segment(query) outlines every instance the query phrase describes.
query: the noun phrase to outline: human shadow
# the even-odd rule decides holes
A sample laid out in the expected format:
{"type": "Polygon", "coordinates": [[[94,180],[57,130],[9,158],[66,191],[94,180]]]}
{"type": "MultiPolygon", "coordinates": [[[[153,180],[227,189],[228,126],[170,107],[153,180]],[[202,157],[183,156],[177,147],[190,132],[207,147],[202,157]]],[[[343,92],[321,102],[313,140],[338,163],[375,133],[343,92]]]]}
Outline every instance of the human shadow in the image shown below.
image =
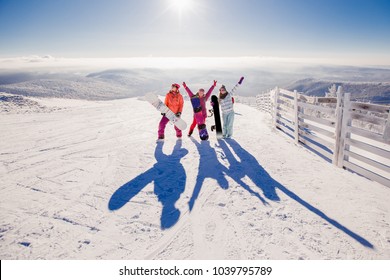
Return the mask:
{"type": "Polygon", "coordinates": [[[189,201],[189,208],[191,212],[192,210],[201,190],[201,189],[206,178],[210,178],[215,179],[221,188],[226,189],[229,187],[228,182],[224,175],[229,171],[225,166],[221,164],[217,157],[215,149],[211,147],[209,141],[204,141],[198,142],[193,138],[191,136],[191,140],[196,146],[200,156],[198,173],[195,186],[191,197],[189,201]]]}
{"type": "Polygon", "coordinates": [[[351,237],[364,246],[370,248],[374,248],[373,244],[361,236],[352,231],[327,215],[323,212],[303,199],[293,192],[272,178],[259,163],[256,158],[243,148],[241,147],[239,143],[232,139],[228,139],[224,141],[219,141],[220,146],[226,155],[226,159],[230,162],[229,172],[227,174],[233,178],[241,178],[244,174],[250,178],[258,188],[262,190],[266,198],[275,201],[279,201],[280,199],[276,193],[276,189],[278,189],[289,197],[297,202],[307,209],[346,234],[351,237]],[[239,162],[234,158],[226,143],[229,145],[240,160],[239,162]]]}
{"type": "Polygon", "coordinates": [[[160,142],[157,143],[154,155],[157,161],[152,168],[139,175],[119,188],[111,197],[108,204],[109,210],[114,211],[121,208],[132,199],[144,188],[150,183],[154,181],[154,192],[158,199],[158,201],[162,203],[161,226],[162,229],[167,229],[176,224],[180,216],[180,210],[175,207],[175,204],[178,200],[185,189],[186,179],[186,173],[184,167],[180,162],[183,157],[188,154],[188,150],[181,147],[182,141],[178,139],[171,155],[164,154],[162,150],[164,143],[160,142]]]}
{"type": "Polygon", "coordinates": [[[227,174],[230,177],[238,184],[246,190],[251,194],[255,196],[265,205],[269,203],[264,199],[266,198],[273,201],[278,201],[280,200],[275,190],[277,186],[275,181],[270,177],[265,174],[265,170],[260,166],[255,158],[251,154],[247,153],[244,161],[237,153],[237,155],[240,159],[240,161],[236,159],[231,151],[227,146],[225,141],[235,141],[228,139],[224,141],[222,140],[218,141],[220,147],[224,153],[229,164],[229,168],[227,174]],[[249,177],[255,185],[255,188],[253,188],[243,181],[244,177],[249,177]],[[257,190],[257,189],[261,190],[265,198],[262,197],[257,190]]]}

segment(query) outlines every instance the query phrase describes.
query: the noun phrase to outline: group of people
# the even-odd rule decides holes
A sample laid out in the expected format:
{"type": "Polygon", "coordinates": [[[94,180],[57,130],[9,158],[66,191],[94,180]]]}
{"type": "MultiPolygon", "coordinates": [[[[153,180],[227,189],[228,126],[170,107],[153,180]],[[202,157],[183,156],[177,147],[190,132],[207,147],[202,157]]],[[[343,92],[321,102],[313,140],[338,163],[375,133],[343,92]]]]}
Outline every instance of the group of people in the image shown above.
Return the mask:
{"type": "MultiPolygon", "coordinates": [[[[219,90],[219,103],[221,107],[223,126],[223,138],[231,138],[233,134],[234,111],[233,107],[234,101],[233,95],[234,89],[230,92],[226,91],[226,86],[222,85],[219,90]]],[[[180,117],[182,113],[184,104],[184,100],[179,90],[181,85],[175,83],[171,85],[171,90],[166,95],[165,100],[165,104],[176,116],[180,117]]],[[[218,82],[214,80],[213,84],[207,92],[202,88],[199,89],[195,95],[183,81],[183,86],[190,98],[199,97],[202,110],[203,119],[206,124],[207,112],[206,104],[217,83],[218,82]]],[[[165,129],[169,119],[164,115],[163,115],[158,127],[158,139],[163,140],[165,136],[165,129]]],[[[191,136],[197,124],[197,121],[194,115],[193,121],[190,127],[188,134],[189,138],[191,136]]],[[[182,137],[182,132],[179,128],[175,126],[177,139],[182,137]]]]}

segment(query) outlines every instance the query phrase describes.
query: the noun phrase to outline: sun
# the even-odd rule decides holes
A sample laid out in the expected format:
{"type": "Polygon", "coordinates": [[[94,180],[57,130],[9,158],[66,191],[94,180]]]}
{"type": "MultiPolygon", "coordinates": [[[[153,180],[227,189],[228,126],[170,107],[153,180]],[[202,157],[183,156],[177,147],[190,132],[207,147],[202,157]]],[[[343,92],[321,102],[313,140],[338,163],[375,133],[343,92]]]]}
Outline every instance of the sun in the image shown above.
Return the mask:
{"type": "Polygon", "coordinates": [[[171,2],[171,7],[181,13],[182,12],[192,9],[194,4],[193,1],[194,0],[170,0],[171,2]]]}

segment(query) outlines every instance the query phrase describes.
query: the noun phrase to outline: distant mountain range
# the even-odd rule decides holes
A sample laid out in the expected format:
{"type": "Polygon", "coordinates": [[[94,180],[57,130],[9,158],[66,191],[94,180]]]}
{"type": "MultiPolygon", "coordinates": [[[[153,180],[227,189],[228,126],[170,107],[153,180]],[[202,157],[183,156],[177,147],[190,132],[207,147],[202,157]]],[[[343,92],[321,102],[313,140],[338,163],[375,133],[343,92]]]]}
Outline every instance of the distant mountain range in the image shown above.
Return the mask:
{"type": "Polygon", "coordinates": [[[305,94],[312,96],[323,96],[327,93],[329,88],[334,84],[337,86],[342,86],[345,92],[351,93],[351,97],[352,99],[364,102],[370,102],[380,104],[390,104],[390,82],[342,82],[335,80],[321,80],[315,79],[309,78],[311,79],[304,79],[294,82],[287,86],[287,89],[292,90],[296,90],[305,94]]]}
{"type": "Polygon", "coordinates": [[[214,79],[218,81],[217,88],[223,84],[230,90],[241,76],[245,76],[245,82],[238,92],[239,96],[254,96],[262,92],[268,91],[276,86],[298,91],[309,95],[324,96],[331,84],[342,85],[345,91],[351,93],[353,98],[358,100],[383,104],[390,104],[390,68],[368,68],[333,66],[282,64],[280,65],[244,68],[194,69],[190,67],[181,69],[143,68],[111,69],[95,71],[91,69],[87,72],[79,72],[77,68],[73,70],[49,69],[43,69],[39,71],[24,71],[0,69],[0,92],[26,96],[71,98],[76,99],[105,100],[142,96],[149,92],[153,92],[163,95],[169,90],[172,83],[181,83],[185,81],[193,91],[202,88],[210,87],[214,79]]]}

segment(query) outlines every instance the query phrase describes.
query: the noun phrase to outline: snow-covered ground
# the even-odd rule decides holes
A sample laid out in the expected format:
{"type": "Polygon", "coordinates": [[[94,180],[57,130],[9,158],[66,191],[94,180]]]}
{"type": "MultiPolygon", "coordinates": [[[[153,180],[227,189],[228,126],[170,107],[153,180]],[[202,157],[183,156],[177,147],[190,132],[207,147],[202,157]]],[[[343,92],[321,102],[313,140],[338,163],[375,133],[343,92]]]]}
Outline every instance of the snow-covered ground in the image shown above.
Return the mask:
{"type": "MultiPolygon", "coordinates": [[[[21,109],[17,106],[0,113],[0,178],[0,259],[390,259],[390,189],[352,173],[336,168],[304,148],[296,145],[283,134],[273,131],[269,115],[242,104],[236,104],[235,140],[217,141],[212,134],[210,141],[200,142],[197,136],[177,141],[172,126],[168,124],[165,143],[155,143],[160,115],[151,105],[136,98],[114,101],[87,101],[56,99],[30,99],[46,109],[17,114],[21,109]]],[[[191,120],[191,109],[187,101],[183,117],[188,124],[191,120]]]]}

